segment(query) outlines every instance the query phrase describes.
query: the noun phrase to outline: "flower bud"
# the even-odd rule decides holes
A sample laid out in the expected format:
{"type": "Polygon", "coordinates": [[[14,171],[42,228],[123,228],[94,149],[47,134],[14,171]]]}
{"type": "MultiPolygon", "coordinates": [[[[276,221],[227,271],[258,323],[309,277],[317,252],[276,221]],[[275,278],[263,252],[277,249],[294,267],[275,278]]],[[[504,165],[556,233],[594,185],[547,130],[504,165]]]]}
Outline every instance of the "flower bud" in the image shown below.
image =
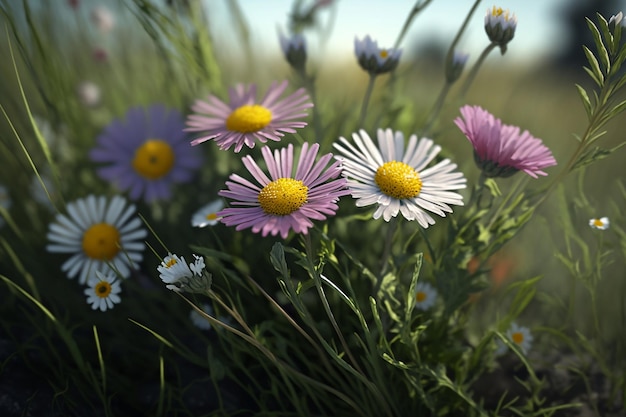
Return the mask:
{"type": "Polygon", "coordinates": [[[388,72],[394,70],[398,65],[402,50],[392,48],[386,49],[379,48],[376,41],[372,41],[368,34],[362,41],[355,38],[355,52],[360,66],[371,75],[376,75],[388,72]]]}
{"type": "Polygon", "coordinates": [[[514,14],[510,14],[508,10],[504,10],[501,8],[494,6],[492,9],[488,9],[485,19],[485,30],[490,40],[500,46],[503,54],[506,50],[506,45],[513,39],[515,32],[517,23],[517,19],[514,14]]]}
{"type": "Polygon", "coordinates": [[[447,63],[445,73],[447,82],[452,83],[456,81],[460,76],[466,64],[470,54],[466,54],[456,51],[454,51],[451,61],[447,63]]]}
{"type": "Polygon", "coordinates": [[[288,63],[298,72],[304,72],[307,56],[306,40],[300,33],[294,34],[290,37],[285,37],[282,33],[278,36],[280,37],[280,42],[283,53],[288,63]]]}

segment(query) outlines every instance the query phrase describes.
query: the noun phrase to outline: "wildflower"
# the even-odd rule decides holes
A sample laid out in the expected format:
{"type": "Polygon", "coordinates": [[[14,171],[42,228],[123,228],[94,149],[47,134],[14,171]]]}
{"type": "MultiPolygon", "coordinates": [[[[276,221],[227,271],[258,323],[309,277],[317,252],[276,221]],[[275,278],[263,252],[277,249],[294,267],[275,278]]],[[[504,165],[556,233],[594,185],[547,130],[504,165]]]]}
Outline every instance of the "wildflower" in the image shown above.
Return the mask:
{"type": "Polygon", "coordinates": [[[539,175],[547,175],[542,169],[557,164],[550,150],[544,145],[540,139],[534,137],[526,130],[521,133],[519,127],[506,125],[489,113],[478,106],[470,106],[466,105],[459,110],[464,118],[457,117],[454,122],[461,130],[472,144],[474,148],[474,158],[476,163],[487,177],[509,177],[519,171],[523,171],[535,179],[539,175]]]}
{"type": "Polygon", "coordinates": [[[8,211],[12,205],[12,201],[7,187],[0,184],[0,227],[2,227],[5,223],[3,211],[5,210],[8,211]]]}
{"type": "Polygon", "coordinates": [[[90,153],[91,160],[95,162],[107,163],[108,165],[98,169],[98,174],[101,178],[115,183],[121,190],[128,191],[131,199],[136,200],[142,197],[147,202],[169,199],[171,195],[171,186],[176,183],[182,183],[190,181],[195,172],[200,166],[202,161],[199,155],[191,149],[186,140],[182,115],[177,110],[169,110],[161,105],[154,105],[145,110],[137,107],[129,110],[123,120],[114,120],[97,139],[97,145],[90,153]]]}
{"type": "Polygon", "coordinates": [[[398,65],[402,50],[393,48],[385,49],[379,48],[376,41],[373,41],[368,34],[363,40],[355,39],[355,53],[360,66],[371,75],[376,75],[388,72],[394,70],[398,65]]]}
{"type": "Polygon", "coordinates": [[[190,142],[194,146],[209,140],[215,140],[221,150],[226,150],[234,146],[234,151],[239,152],[244,144],[250,148],[255,147],[255,140],[264,143],[270,140],[279,142],[284,133],[295,133],[295,128],[301,128],[307,125],[306,122],[293,120],[307,116],[305,110],[313,106],[303,87],[281,100],[279,96],[287,89],[287,80],[279,83],[273,82],[265,96],[257,103],[257,87],[253,84],[247,87],[241,84],[230,90],[230,103],[226,104],[214,96],[209,96],[208,101],[197,100],[192,107],[193,111],[200,114],[189,115],[187,119],[187,131],[205,131],[204,135],[190,142]]]}
{"type": "Polygon", "coordinates": [[[450,191],[466,188],[466,180],[461,172],[453,172],[457,165],[446,159],[429,168],[427,166],[441,150],[441,146],[433,146],[433,141],[427,138],[417,139],[416,135],[411,135],[406,150],[403,133],[396,131],[378,129],[378,149],[367,133],[362,129],[359,134],[353,133],[352,137],[357,147],[341,136],[340,143],[333,146],[345,156],[338,158],[344,162],[343,175],[348,178],[348,184],[353,198],[357,199],[356,205],[360,207],[377,204],[377,208],[373,215],[374,220],[383,217],[386,222],[400,213],[408,220],[417,220],[424,229],[436,222],[426,211],[430,211],[442,217],[453,211],[448,204],[463,205],[462,196],[450,191]]]}
{"type": "Polygon", "coordinates": [[[448,83],[452,83],[456,81],[460,77],[469,57],[469,54],[462,53],[455,50],[452,56],[452,60],[449,65],[446,65],[446,71],[445,73],[448,83]]]}
{"type": "Polygon", "coordinates": [[[207,226],[212,226],[218,223],[221,218],[217,214],[224,206],[224,201],[220,199],[212,202],[204,206],[197,211],[193,216],[191,220],[192,226],[197,227],[203,228],[207,226]]]}
{"type": "Polygon", "coordinates": [[[115,24],[115,20],[114,16],[110,10],[102,6],[97,6],[92,10],[91,14],[91,18],[94,24],[99,31],[103,33],[107,33],[111,31],[115,24]]]}
{"type": "Polygon", "coordinates": [[[609,218],[607,217],[604,217],[600,218],[593,218],[589,220],[589,226],[594,229],[605,230],[609,228],[610,224],[609,218]]]}
{"type": "Polygon", "coordinates": [[[424,282],[418,282],[415,288],[415,308],[422,310],[427,310],[433,306],[434,306],[438,294],[436,290],[433,286],[428,283],[424,282]]]}
{"type": "Polygon", "coordinates": [[[78,99],[84,106],[89,107],[95,107],[100,104],[101,98],[101,91],[98,85],[89,81],[85,81],[80,83],[77,87],[76,91],[78,99]]]}
{"type": "Polygon", "coordinates": [[[95,276],[91,277],[87,283],[88,287],[84,291],[84,293],[87,297],[87,303],[91,305],[94,310],[99,309],[103,312],[114,307],[114,304],[117,304],[121,302],[121,298],[119,296],[121,289],[120,283],[113,272],[108,272],[104,274],[99,271],[95,271],[95,276]]]}
{"type": "Polygon", "coordinates": [[[297,71],[301,73],[304,73],[307,56],[307,47],[305,38],[299,33],[294,34],[290,37],[286,37],[280,32],[279,37],[282,51],[288,63],[297,71]]]}
{"type": "MultiPolygon", "coordinates": [[[[190,313],[190,319],[194,325],[202,330],[210,330],[212,326],[208,320],[194,309],[190,313]]],[[[209,303],[203,303],[200,305],[200,309],[209,315],[213,315],[213,309],[209,303]]]]}
{"type": "Polygon", "coordinates": [[[169,253],[163,260],[156,270],[160,273],[160,279],[166,284],[166,288],[175,291],[201,292],[210,288],[210,283],[211,279],[210,274],[204,272],[205,266],[204,258],[194,254],[194,263],[188,264],[182,257],[169,253]]]}
{"type": "Polygon", "coordinates": [[[97,62],[103,63],[107,62],[109,58],[107,50],[101,47],[96,47],[92,52],[93,59],[97,62]]]}
{"type": "MultiPolygon", "coordinates": [[[[525,354],[529,351],[532,345],[533,337],[528,328],[512,323],[510,328],[506,331],[506,337],[509,341],[515,345],[525,354]]],[[[502,341],[498,340],[498,346],[496,350],[496,355],[500,355],[506,352],[507,347],[502,341]]]]}
{"type": "Polygon", "coordinates": [[[513,38],[516,30],[517,20],[515,14],[510,14],[508,10],[504,10],[501,8],[495,6],[491,9],[488,9],[485,18],[485,30],[490,40],[502,48],[503,54],[506,50],[506,46],[513,38]]]}
{"type": "Polygon", "coordinates": [[[621,24],[626,27],[626,19],[624,19],[624,15],[621,11],[616,14],[617,15],[612,15],[610,18],[608,22],[608,26],[611,27],[615,28],[621,24]]]}
{"type": "Polygon", "coordinates": [[[293,145],[274,151],[273,155],[269,147],[263,147],[261,151],[271,178],[267,177],[251,156],[247,156],[242,159],[245,166],[261,187],[235,174],[230,176],[231,181],[226,182],[227,190],[220,191],[219,195],[234,200],[232,206],[244,206],[224,209],[217,214],[223,217],[221,222],[229,226],[236,226],[236,230],[242,230],[251,227],[254,233],[261,232],[262,236],[280,234],[285,240],[290,229],[297,233],[306,234],[308,229],[313,226],[312,220],[323,220],[330,215],[334,215],[338,207],[336,203],[340,196],[347,194],[345,179],[336,179],[341,173],[340,163],[336,162],[327,167],[332,158],[332,154],[324,154],[316,164],[315,159],[320,146],[316,144],[309,147],[308,143],[303,143],[294,176],[293,145]]]}
{"type": "Polygon", "coordinates": [[[48,239],[51,243],[46,248],[49,252],[74,254],[61,267],[71,280],[78,275],[80,284],[86,284],[88,276],[94,275],[95,271],[106,272],[112,269],[126,279],[130,274],[130,268],[133,263],[141,262],[145,244],[139,241],[147,236],[146,230],[141,227],[141,220],[135,216],[135,205],[129,204],[122,196],[116,196],[109,200],[103,196],[90,195],[86,198],[77,200],[66,205],[69,216],[57,214],[55,221],[49,225],[48,239]]]}

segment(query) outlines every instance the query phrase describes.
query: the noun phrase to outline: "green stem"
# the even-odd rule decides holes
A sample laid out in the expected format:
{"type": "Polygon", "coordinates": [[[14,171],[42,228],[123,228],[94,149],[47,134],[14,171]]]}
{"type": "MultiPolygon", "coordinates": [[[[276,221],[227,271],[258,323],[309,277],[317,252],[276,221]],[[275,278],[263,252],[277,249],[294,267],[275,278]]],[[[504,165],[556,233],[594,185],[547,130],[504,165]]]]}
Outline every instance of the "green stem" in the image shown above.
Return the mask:
{"type": "Polygon", "coordinates": [[[408,15],[400,32],[393,47],[395,49],[397,49],[401,43],[413,21],[419,12],[423,10],[432,0],[424,0],[422,4],[422,0],[417,0],[409,15],[408,15]]]}
{"type": "Polygon", "coordinates": [[[323,135],[322,130],[322,126],[320,118],[319,108],[317,98],[317,94],[315,86],[315,76],[308,76],[305,71],[299,72],[298,73],[306,90],[309,92],[311,100],[314,104],[312,108],[312,113],[313,125],[315,137],[314,142],[319,143],[323,135]]]}
{"type": "Polygon", "coordinates": [[[380,289],[382,282],[384,276],[387,271],[389,263],[389,259],[391,255],[391,251],[393,242],[393,237],[397,228],[398,223],[398,219],[393,217],[388,225],[386,234],[384,246],[383,253],[381,257],[381,263],[380,272],[377,278],[376,289],[375,287],[374,295],[375,297],[380,289]]]}
{"type": "Polygon", "coordinates": [[[492,42],[485,48],[472,68],[461,89],[460,95],[459,96],[461,100],[463,100],[468,91],[485,59],[494,48],[499,45],[496,43],[492,42]]]}
{"type": "Polygon", "coordinates": [[[432,109],[428,119],[424,128],[422,132],[422,136],[428,137],[429,134],[442,108],[448,93],[449,93],[452,83],[446,81],[432,109]]]}
{"type": "Polygon", "coordinates": [[[376,74],[370,74],[370,76],[368,84],[364,98],[362,103],[360,115],[358,125],[362,129],[365,118],[367,111],[368,106],[373,90],[376,77],[376,74]]]}

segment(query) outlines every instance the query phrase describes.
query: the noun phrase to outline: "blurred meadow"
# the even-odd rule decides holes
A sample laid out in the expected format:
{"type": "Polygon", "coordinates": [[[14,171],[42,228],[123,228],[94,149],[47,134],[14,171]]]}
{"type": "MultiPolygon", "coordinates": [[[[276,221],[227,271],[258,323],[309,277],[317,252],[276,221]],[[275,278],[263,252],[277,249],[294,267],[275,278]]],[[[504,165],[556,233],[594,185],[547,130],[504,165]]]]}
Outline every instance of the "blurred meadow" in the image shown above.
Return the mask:
{"type": "MultiPolygon", "coordinates": [[[[262,23],[241,12],[247,1],[220,1],[220,31],[212,31],[212,9],[219,0],[22,1],[0,0],[1,24],[0,57],[0,182],[11,205],[0,208],[0,389],[0,408],[6,416],[141,415],[331,415],[324,397],[345,398],[285,370],[288,365],[314,380],[320,351],[337,350],[337,363],[351,363],[313,284],[304,284],[316,261],[297,248],[306,239],[292,232],[286,240],[225,226],[190,227],[194,211],[217,198],[232,172],[243,174],[241,159],[247,153],[260,160],[260,145],[239,154],[218,149],[210,140],[193,148],[204,162],[192,181],[175,185],[171,198],[156,202],[133,201],[148,232],[143,260],[122,283],[121,302],[107,312],[91,310],[76,279],[67,279],[60,268],[66,256],[47,251],[49,226],[69,203],[90,194],[113,196],[120,190],[97,175],[88,154],[106,127],[133,107],[159,103],[189,116],[193,102],[213,95],[226,101],[230,86],[255,83],[261,95],[274,81],[289,80],[289,92],[305,86],[315,106],[308,111],[307,126],[288,136],[290,144],[319,143],[320,153],[337,152],[332,143],[363,128],[373,136],[380,127],[433,138],[467,179],[468,188],[458,191],[467,202],[482,173],[474,161],[472,145],[453,122],[463,104],[479,105],[503,121],[539,137],[558,161],[547,177],[531,178],[522,173],[489,182],[494,200],[525,195],[511,222],[532,211],[532,219],[501,232],[502,244],[491,243],[474,258],[465,245],[454,271],[471,270],[470,297],[448,314],[448,303],[430,318],[411,318],[413,324],[438,329],[427,336],[421,360],[439,363],[423,375],[415,394],[377,414],[377,396],[358,404],[375,415],[532,415],[624,415],[626,392],[626,187],[623,162],[626,119],[623,112],[606,123],[593,162],[564,176],[559,184],[549,188],[568,162],[590,124],[576,84],[591,92],[598,87],[581,68],[588,64],[579,44],[579,60],[536,59],[515,53],[517,34],[503,56],[497,48],[486,59],[464,98],[459,90],[478,57],[471,55],[462,77],[452,87],[435,122],[426,129],[433,106],[445,82],[444,67],[449,42],[428,47],[405,37],[402,58],[393,73],[378,75],[363,125],[359,125],[359,113],[369,78],[348,44],[346,56],[324,57],[319,47],[306,64],[309,78],[299,76],[280,53],[278,34],[270,55],[251,40],[262,23]],[[186,293],[183,298],[163,286],[156,269],[170,251],[191,260],[194,253],[203,256],[212,278],[211,295],[186,293]],[[504,334],[513,320],[530,328],[534,336],[532,351],[499,362],[480,349],[504,334]],[[475,381],[512,362],[524,390],[488,398],[475,381]],[[541,387],[552,386],[545,369],[569,356],[574,358],[564,390],[542,402],[541,387]],[[189,317],[194,307],[211,298],[214,315],[249,336],[245,339],[211,321],[211,330],[199,329],[189,317]],[[282,243],[294,284],[280,283],[276,241],[282,243]],[[329,344],[300,343],[289,316],[329,344]],[[99,6],[108,10],[114,20],[110,27],[97,24],[92,14],[99,6]],[[589,227],[589,218],[610,217],[610,228],[602,232],[589,227]],[[605,375],[608,394],[593,397],[597,373],[605,375]],[[302,285],[301,300],[287,287],[302,285]],[[311,309],[311,317],[298,316],[304,307],[311,309]],[[528,366],[532,378],[518,374],[528,366]]],[[[393,309],[375,294],[364,270],[384,272],[388,225],[346,196],[340,200],[338,214],[310,229],[312,251],[327,263],[324,274],[345,277],[351,284],[334,282],[362,305],[371,328],[377,330],[369,299],[376,299],[382,312],[393,309]]],[[[418,234],[416,222],[402,222],[395,242],[388,244],[398,282],[410,283],[415,259],[422,261],[420,277],[445,289],[443,269],[429,255],[430,244],[443,250],[452,242],[450,222],[472,212],[465,205],[418,234]]],[[[320,7],[309,21],[284,14],[283,33],[298,22],[309,44],[319,46],[332,29],[331,14],[340,14],[345,0],[320,7]]],[[[387,353],[383,341],[376,351],[359,338],[360,315],[329,287],[324,287],[349,345],[356,351],[387,353]]],[[[597,23],[596,10],[608,20],[615,4],[599,2],[588,18],[597,23]]],[[[478,3],[479,24],[465,30],[483,33],[482,16],[491,3],[478,3]]],[[[358,403],[370,391],[346,388],[346,395],[358,403]]],[[[626,100],[624,89],[615,88],[614,103],[626,100]]],[[[315,1],[295,1],[293,10],[305,9],[315,1]]],[[[342,376],[348,365],[335,368],[347,387],[351,378],[342,376]]],[[[518,31],[532,30],[532,22],[519,21],[518,31]]],[[[333,415],[360,415],[346,406],[333,415]]],[[[393,328],[394,316],[391,311],[381,326],[393,328]]],[[[376,28],[361,28],[361,33],[377,38],[376,28]]],[[[429,19],[427,6],[414,20],[429,19]]],[[[396,383],[404,377],[393,374],[388,390],[396,383]]],[[[366,369],[370,357],[354,361],[366,369]]],[[[580,31],[589,32],[585,20],[580,20],[580,31]]],[[[407,15],[415,3],[406,1],[407,15]]],[[[472,3],[457,13],[468,13],[472,3]]]]}

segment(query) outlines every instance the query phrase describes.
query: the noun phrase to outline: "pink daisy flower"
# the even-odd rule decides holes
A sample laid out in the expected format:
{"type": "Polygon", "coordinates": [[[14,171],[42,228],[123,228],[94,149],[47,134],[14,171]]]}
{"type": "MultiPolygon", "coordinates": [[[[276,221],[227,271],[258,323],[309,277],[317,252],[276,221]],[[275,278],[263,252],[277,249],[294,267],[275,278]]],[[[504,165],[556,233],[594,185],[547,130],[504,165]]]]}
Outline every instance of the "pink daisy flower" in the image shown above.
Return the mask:
{"type": "Polygon", "coordinates": [[[282,238],[287,238],[290,229],[297,233],[305,234],[313,225],[312,220],[323,220],[335,214],[339,197],[350,193],[346,188],[346,179],[337,179],[341,173],[340,162],[336,161],[327,167],[333,156],[329,153],[322,156],[316,164],[315,159],[319,149],[318,143],[311,146],[304,142],[294,174],[293,144],[273,152],[266,146],[261,149],[271,179],[262,171],[252,157],[246,156],[241,160],[259,185],[253,183],[235,174],[230,175],[231,181],[226,182],[227,190],[222,190],[217,194],[234,200],[231,205],[240,207],[227,208],[217,213],[223,223],[229,226],[236,226],[236,230],[242,230],[251,227],[254,233],[261,232],[262,236],[281,234],[282,238]]]}
{"type": "Polygon", "coordinates": [[[479,106],[472,106],[466,105],[460,109],[463,118],[457,117],[454,122],[461,130],[473,145],[475,161],[487,177],[508,177],[522,170],[535,179],[539,175],[548,175],[541,169],[558,164],[550,151],[539,139],[534,137],[526,130],[520,133],[520,127],[507,125],[479,106]]]}
{"type": "Polygon", "coordinates": [[[296,133],[295,129],[304,127],[308,123],[295,120],[307,116],[306,109],[313,106],[303,87],[283,99],[279,98],[288,86],[287,80],[279,83],[273,82],[265,96],[257,102],[257,89],[255,83],[246,88],[242,83],[229,90],[230,103],[226,104],[213,95],[209,96],[208,101],[197,100],[192,107],[193,111],[200,114],[189,115],[187,119],[187,131],[203,131],[204,135],[192,141],[193,146],[209,140],[215,140],[221,150],[226,150],[234,145],[234,151],[239,152],[244,144],[251,148],[255,147],[255,139],[265,144],[268,140],[277,141],[286,133],[296,133]]]}

